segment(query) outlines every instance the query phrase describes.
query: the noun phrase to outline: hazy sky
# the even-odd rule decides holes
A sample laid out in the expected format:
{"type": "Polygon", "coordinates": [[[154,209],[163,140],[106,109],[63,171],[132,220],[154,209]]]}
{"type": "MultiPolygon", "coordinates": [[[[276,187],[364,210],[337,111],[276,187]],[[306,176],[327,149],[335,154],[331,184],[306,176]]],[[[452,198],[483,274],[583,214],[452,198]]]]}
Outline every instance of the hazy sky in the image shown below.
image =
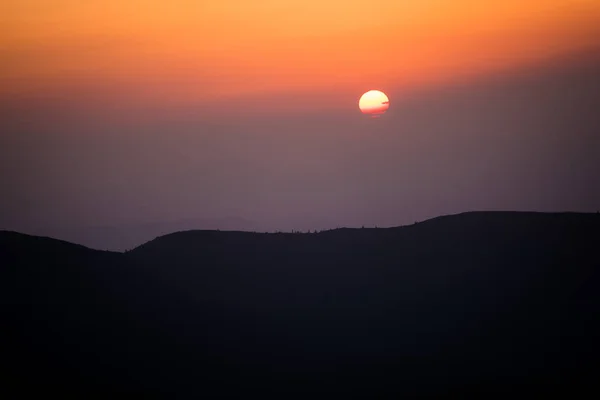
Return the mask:
{"type": "Polygon", "coordinates": [[[396,225],[448,213],[487,209],[558,211],[594,211],[600,208],[600,72],[600,2],[588,0],[486,1],[449,0],[391,1],[264,0],[244,1],[5,0],[0,7],[0,229],[30,230],[40,226],[122,224],[128,222],[235,216],[257,221],[270,229],[305,229],[312,225],[396,225]],[[364,119],[357,107],[359,95],[370,89],[384,90],[390,98],[390,110],[378,120],[364,119]]]}

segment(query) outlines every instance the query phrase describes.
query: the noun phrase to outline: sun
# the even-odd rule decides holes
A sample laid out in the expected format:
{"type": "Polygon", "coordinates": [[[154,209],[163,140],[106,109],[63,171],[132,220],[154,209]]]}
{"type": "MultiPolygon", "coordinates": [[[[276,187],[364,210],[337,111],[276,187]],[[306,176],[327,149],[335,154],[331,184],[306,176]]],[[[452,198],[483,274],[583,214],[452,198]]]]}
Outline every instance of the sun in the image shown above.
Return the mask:
{"type": "Polygon", "coordinates": [[[369,115],[373,117],[378,117],[383,114],[388,110],[389,106],[389,100],[386,94],[381,91],[377,90],[370,90],[362,95],[359,101],[359,107],[363,114],[369,115]]]}

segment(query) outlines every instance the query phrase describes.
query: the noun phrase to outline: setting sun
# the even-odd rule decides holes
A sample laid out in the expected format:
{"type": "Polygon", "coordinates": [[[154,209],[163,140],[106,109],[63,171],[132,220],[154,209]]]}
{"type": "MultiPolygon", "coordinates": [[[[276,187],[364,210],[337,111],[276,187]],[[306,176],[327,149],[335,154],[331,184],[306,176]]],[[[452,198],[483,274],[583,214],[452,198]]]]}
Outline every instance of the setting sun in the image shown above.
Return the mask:
{"type": "Polygon", "coordinates": [[[378,90],[370,90],[362,95],[359,101],[359,107],[362,113],[369,115],[373,117],[377,117],[384,113],[388,110],[389,106],[389,100],[385,93],[378,90]]]}

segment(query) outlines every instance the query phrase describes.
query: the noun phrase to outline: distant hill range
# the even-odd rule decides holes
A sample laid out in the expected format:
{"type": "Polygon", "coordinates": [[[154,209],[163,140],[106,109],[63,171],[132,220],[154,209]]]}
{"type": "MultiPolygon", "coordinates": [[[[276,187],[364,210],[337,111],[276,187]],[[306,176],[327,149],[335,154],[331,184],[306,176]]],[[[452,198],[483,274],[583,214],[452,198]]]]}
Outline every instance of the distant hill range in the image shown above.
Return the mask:
{"type": "Polygon", "coordinates": [[[591,396],[600,394],[596,381],[600,370],[600,214],[477,212],[436,218],[409,226],[381,229],[339,229],[314,233],[261,233],[218,231],[185,231],[162,236],[125,253],[98,251],[53,239],[0,231],[0,291],[2,298],[2,389],[25,396],[41,389],[46,394],[74,394],[88,397],[119,394],[177,398],[187,397],[368,398],[491,398],[557,396],[580,398],[587,390],[591,396]]]}
{"type": "Polygon", "coordinates": [[[142,244],[159,236],[174,232],[193,229],[218,230],[254,231],[258,229],[258,223],[237,217],[226,217],[224,218],[193,218],[168,221],[162,221],[92,226],[64,226],[40,227],[31,232],[36,235],[49,236],[65,240],[98,250],[123,251],[130,250],[142,244]]]}
{"type": "Polygon", "coordinates": [[[258,223],[254,221],[239,217],[209,218],[194,218],[174,220],[90,226],[40,226],[31,228],[25,233],[37,236],[47,236],[86,246],[93,249],[122,252],[127,251],[156,238],[174,232],[193,230],[209,230],[259,232],[270,232],[298,230],[305,232],[312,230],[322,230],[337,226],[338,224],[326,218],[317,218],[306,216],[301,218],[297,217],[288,219],[282,218],[276,223],[258,223]]]}

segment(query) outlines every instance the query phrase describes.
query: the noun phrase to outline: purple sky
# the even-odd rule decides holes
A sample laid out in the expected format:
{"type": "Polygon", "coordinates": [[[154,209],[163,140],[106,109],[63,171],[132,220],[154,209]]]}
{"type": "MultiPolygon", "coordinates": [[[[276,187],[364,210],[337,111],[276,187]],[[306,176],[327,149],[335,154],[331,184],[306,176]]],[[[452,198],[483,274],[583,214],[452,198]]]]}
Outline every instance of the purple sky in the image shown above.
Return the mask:
{"type": "Polygon", "coordinates": [[[60,227],[119,225],[185,219],[239,217],[255,222],[262,230],[320,229],[339,226],[395,226],[449,213],[479,210],[595,211],[600,208],[600,61],[595,55],[589,54],[556,61],[546,66],[473,79],[465,83],[427,88],[409,93],[381,87],[390,97],[391,108],[381,119],[365,119],[357,109],[358,92],[335,111],[311,112],[293,106],[303,99],[257,98],[255,104],[232,103],[228,116],[205,109],[181,108],[159,111],[103,102],[98,99],[48,93],[47,97],[0,99],[0,229],[51,233],[60,227]],[[267,101],[276,105],[270,114],[252,112],[267,101]]]}

